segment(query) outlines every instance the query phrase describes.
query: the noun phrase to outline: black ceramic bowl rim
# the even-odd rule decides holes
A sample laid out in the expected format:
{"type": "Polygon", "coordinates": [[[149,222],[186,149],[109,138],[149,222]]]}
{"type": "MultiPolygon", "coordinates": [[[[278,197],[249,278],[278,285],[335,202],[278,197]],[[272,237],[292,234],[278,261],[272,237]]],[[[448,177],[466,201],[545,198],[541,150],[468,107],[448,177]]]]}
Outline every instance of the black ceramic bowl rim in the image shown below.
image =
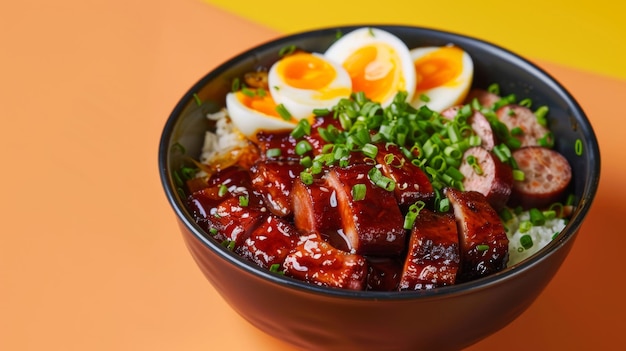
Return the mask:
{"type": "Polygon", "coordinates": [[[244,271],[277,285],[309,293],[344,298],[367,300],[398,300],[436,298],[452,295],[461,295],[487,288],[492,285],[504,283],[515,276],[529,270],[565,245],[569,240],[573,240],[590,208],[597,190],[600,174],[600,152],[594,132],[586,115],[574,97],[554,78],[536,65],[509,50],[481,39],[451,32],[416,26],[363,24],[337,27],[329,27],[287,35],[271,40],[249,49],[231,58],[208,73],[189,89],[177,104],[166,122],[161,137],[158,154],[159,171],[162,184],[168,200],[178,218],[192,234],[218,256],[244,271]],[[240,61],[265,48],[330,33],[346,33],[361,27],[369,27],[390,30],[394,29],[419,31],[430,36],[445,36],[453,39],[457,42],[470,42],[496,56],[506,58],[530,72],[548,85],[569,103],[572,115],[576,115],[581,123],[578,127],[583,129],[585,152],[598,156],[592,159],[593,164],[589,165],[591,176],[585,184],[579,206],[560,235],[536,253],[524,261],[489,276],[464,283],[419,291],[357,291],[319,286],[276,274],[245,260],[221,245],[205,237],[206,233],[198,226],[186,210],[184,203],[180,200],[167,166],[170,141],[178,118],[189,103],[194,100],[194,94],[210,81],[240,61]]]}

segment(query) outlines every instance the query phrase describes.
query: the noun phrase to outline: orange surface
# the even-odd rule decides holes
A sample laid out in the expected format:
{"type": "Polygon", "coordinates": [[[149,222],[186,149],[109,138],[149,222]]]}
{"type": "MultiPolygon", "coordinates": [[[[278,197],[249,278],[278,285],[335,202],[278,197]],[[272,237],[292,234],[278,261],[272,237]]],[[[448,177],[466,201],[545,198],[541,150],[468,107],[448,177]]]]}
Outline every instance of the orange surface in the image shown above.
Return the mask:
{"type": "MultiPolygon", "coordinates": [[[[282,34],[197,0],[122,1],[16,1],[0,5],[0,144],[4,159],[0,180],[3,185],[0,202],[0,350],[253,350],[292,351],[290,347],[254,329],[227,306],[204,279],[183,244],[173,214],[163,194],[157,172],[156,154],[161,128],[178,99],[201,76],[226,59],[251,46],[282,34]]],[[[600,141],[603,174],[597,199],[572,251],[559,273],[530,309],[504,329],[469,350],[525,349],[613,350],[626,348],[623,323],[626,307],[623,295],[623,261],[626,239],[621,221],[626,213],[625,197],[624,122],[621,104],[626,96],[626,81],[543,60],[538,63],[569,88],[590,117],[600,141]]]]}

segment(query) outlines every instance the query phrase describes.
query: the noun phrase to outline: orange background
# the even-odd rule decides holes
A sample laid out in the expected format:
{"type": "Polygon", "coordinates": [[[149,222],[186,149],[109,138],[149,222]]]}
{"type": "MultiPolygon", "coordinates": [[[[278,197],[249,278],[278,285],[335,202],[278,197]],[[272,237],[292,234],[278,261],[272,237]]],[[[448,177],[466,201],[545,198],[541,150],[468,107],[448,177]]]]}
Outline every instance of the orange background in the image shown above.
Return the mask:
{"type": "Polygon", "coordinates": [[[624,5],[604,5],[602,0],[586,5],[581,1],[529,1],[522,5],[485,0],[483,9],[469,2],[447,2],[450,11],[413,1],[396,1],[392,7],[379,10],[346,2],[339,10],[325,11],[334,1],[317,1],[304,15],[294,7],[300,2],[216,1],[187,0],[125,1],[26,1],[3,1],[0,7],[0,144],[3,155],[0,204],[0,350],[294,350],[290,347],[256,330],[230,309],[204,279],[183,244],[172,212],[162,191],[157,168],[157,148],[162,126],[179,98],[199,78],[225,60],[251,46],[296,31],[327,25],[375,22],[423,25],[470,34],[505,46],[533,60],[566,85],[587,112],[599,138],[602,155],[602,176],[598,196],[572,251],[559,273],[531,308],[503,330],[468,349],[473,350],[626,349],[623,320],[626,310],[623,288],[626,237],[622,220],[626,212],[624,179],[624,100],[626,96],[626,26],[620,18],[624,5]]]}

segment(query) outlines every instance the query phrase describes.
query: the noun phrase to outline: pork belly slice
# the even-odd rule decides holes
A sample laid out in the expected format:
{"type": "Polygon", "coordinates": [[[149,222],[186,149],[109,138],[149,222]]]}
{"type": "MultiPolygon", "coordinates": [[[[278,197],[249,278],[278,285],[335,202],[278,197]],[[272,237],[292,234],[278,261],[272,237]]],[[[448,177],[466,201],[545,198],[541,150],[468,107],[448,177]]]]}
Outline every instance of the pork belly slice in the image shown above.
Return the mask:
{"type": "Polygon", "coordinates": [[[259,148],[259,152],[260,160],[265,161],[265,160],[284,161],[298,161],[301,157],[295,153],[295,147],[297,143],[296,139],[291,136],[289,132],[280,132],[276,133],[268,132],[259,132],[257,135],[257,145],[259,148]],[[268,154],[268,150],[281,150],[274,155],[273,151],[268,154]]]}
{"type": "Polygon", "coordinates": [[[336,191],[337,204],[340,216],[342,233],[345,238],[347,248],[352,252],[363,255],[382,256],[399,256],[405,248],[405,231],[403,227],[404,218],[399,208],[393,193],[373,184],[368,177],[368,172],[373,166],[366,164],[354,164],[345,168],[337,167],[331,169],[327,175],[329,186],[336,191]],[[358,200],[353,199],[352,190],[356,184],[363,184],[366,189],[364,199],[358,200]]]}
{"type": "Polygon", "coordinates": [[[337,194],[335,190],[329,186],[325,178],[318,178],[314,179],[312,184],[306,185],[299,178],[294,181],[293,187],[291,192],[294,216],[294,224],[301,232],[316,232],[321,234],[323,238],[339,249],[348,251],[347,241],[340,234],[342,231],[340,215],[337,202],[337,194]]]}
{"type": "Polygon", "coordinates": [[[317,234],[312,234],[300,242],[286,257],[283,263],[284,275],[321,286],[340,288],[345,289],[360,290],[364,290],[367,273],[367,263],[364,257],[357,254],[353,254],[337,249],[325,241],[317,234]]]}
{"type": "Polygon", "coordinates": [[[276,264],[282,265],[283,262],[288,253],[298,244],[299,234],[294,225],[281,218],[269,213],[260,223],[248,236],[242,245],[234,250],[243,257],[260,266],[267,269],[276,264]]]}
{"type": "Polygon", "coordinates": [[[460,263],[459,240],[455,218],[452,214],[440,214],[426,209],[422,209],[415,221],[412,230],[407,253],[398,289],[403,290],[417,290],[430,289],[442,286],[451,285],[455,283],[460,263]]]}
{"type": "Polygon", "coordinates": [[[396,199],[400,207],[406,209],[417,201],[423,201],[427,204],[434,199],[435,194],[432,185],[424,172],[419,167],[412,164],[403,154],[399,147],[393,144],[385,145],[378,145],[378,152],[376,156],[376,161],[381,167],[381,172],[386,176],[392,179],[396,182],[394,193],[396,199]]]}
{"type": "Polygon", "coordinates": [[[244,206],[239,197],[229,197],[214,207],[203,213],[203,217],[197,217],[196,222],[212,237],[232,249],[240,248],[250,234],[263,220],[267,213],[266,207],[265,209],[258,200],[253,200],[248,204],[244,206]]]}
{"type": "Polygon", "coordinates": [[[368,256],[366,258],[368,265],[368,274],[366,284],[366,290],[375,291],[397,291],[402,273],[403,265],[401,258],[376,257],[368,256]]]}
{"type": "Polygon", "coordinates": [[[286,217],[292,214],[291,190],[294,180],[298,178],[303,168],[298,162],[286,161],[259,161],[251,168],[252,176],[252,185],[254,190],[262,196],[268,209],[277,216],[286,217]]]}
{"type": "Polygon", "coordinates": [[[492,208],[483,194],[475,191],[462,191],[452,188],[446,188],[444,191],[452,206],[456,219],[459,235],[459,241],[461,256],[461,265],[457,277],[457,282],[464,282],[492,274],[505,268],[508,261],[508,239],[503,225],[496,211],[492,208]]]}

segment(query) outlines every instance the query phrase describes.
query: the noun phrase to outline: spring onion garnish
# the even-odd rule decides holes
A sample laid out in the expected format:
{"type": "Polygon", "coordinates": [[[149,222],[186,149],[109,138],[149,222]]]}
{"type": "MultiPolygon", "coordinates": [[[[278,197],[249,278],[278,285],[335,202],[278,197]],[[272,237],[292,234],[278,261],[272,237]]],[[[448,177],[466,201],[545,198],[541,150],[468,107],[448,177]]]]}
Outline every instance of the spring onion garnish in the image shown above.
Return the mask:
{"type": "Polygon", "coordinates": [[[313,174],[309,172],[305,171],[302,171],[300,174],[300,178],[302,182],[306,185],[309,185],[313,183],[313,174]]]}
{"type": "Polygon", "coordinates": [[[299,162],[299,164],[306,168],[307,168],[311,167],[313,163],[311,158],[309,157],[311,156],[306,156],[302,158],[301,158],[299,162]]]}
{"type": "Polygon", "coordinates": [[[549,111],[549,108],[546,106],[540,106],[534,113],[535,115],[539,124],[543,126],[547,126],[547,123],[546,116],[549,111]]]}
{"type": "Polygon", "coordinates": [[[296,51],[296,46],[294,45],[289,45],[282,47],[279,51],[278,55],[281,57],[291,54],[296,51]]]}
{"type": "Polygon", "coordinates": [[[519,169],[513,169],[512,173],[514,181],[524,181],[525,177],[525,175],[523,171],[519,169]]]}
{"type": "Polygon", "coordinates": [[[524,132],[522,128],[520,127],[515,127],[510,130],[510,134],[514,136],[520,136],[524,134],[524,132]]]}
{"type": "Polygon", "coordinates": [[[529,211],[530,218],[530,222],[531,222],[533,226],[541,226],[545,224],[545,218],[543,215],[542,211],[536,208],[531,208],[529,211]]]}
{"type": "Polygon", "coordinates": [[[521,100],[519,103],[520,106],[523,106],[529,108],[532,106],[532,100],[528,98],[521,100]]]}
{"type": "Polygon", "coordinates": [[[283,151],[279,148],[271,148],[266,151],[266,156],[269,158],[273,158],[281,156],[282,152],[283,151]]]}
{"type": "Polygon", "coordinates": [[[295,147],[295,151],[297,155],[303,155],[307,153],[313,149],[312,145],[307,141],[306,140],[302,140],[298,142],[295,147]]]}
{"type": "Polygon", "coordinates": [[[248,88],[244,86],[244,87],[241,88],[241,93],[247,96],[252,98],[255,97],[256,93],[255,91],[248,88]]]}
{"type": "Polygon", "coordinates": [[[366,194],[366,188],[365,184],[356,184],[352,187],[351,192],[353,200],[354,201],[360,201],[364,199],[366,194]]]}
{"type": "Polygon", "coordinates": [[[513,218],[513,216],[511,212],[508,208],[505,207],[504,210],[503,208],[499,214],[503,222],[507,222],[513,218]]]}
{"type": "Polygon", "coordinates": [[[281,266],[282,265],[278,263],[274,263],[276,264],[272,264],[269,268],[269,271],[274,273],[283,274],[284,274],[284,272],[280,270],[281,266]]]}
{"type": "Polygon", "coordinates": [[[248,195],[243,195],[239,196],[239,205],[242,207],[247,207],[249,203],[249,199],[248,195]]]}
{"type": "Polygon", "coordinates": [[[550,220],[556,218],[556,211],[554,210],[545,210],[541,212],[546,220],[550,220]]]}
{"type": "Polygon", "coordinates": [[[225,239],[225,240],[221,242],[221,245],[227,248],[227,249],[232,251],[235,247],[235,243],[236,244],[234,240],[225,239]]]}
{"type": "Polygon", "coordinates": [[[471,155],[466,158],[467,163],[472,167],[472,168],[477,175],[482,175],[483,173],[483,171],[478,162],[475,156],[471,155]]]}
{"type": "Polygon", "coordinates": [[[531,236],[527,234],[526,235],[522,235],[520,238],[520,243],[523,248],[527,250],[531,248],[533,245],[533,241],[531,236]]]}
{"type": "Polygon", "coordinates": [[[362,153],[367,156],[371,158],[375,158],[378,152],[378,148],[375,145],[368,143],[362,146],[362,153]]]}
{"type": "Polygon", "coordinates": [[[519,227],[519,231],[522,233],[528,232],[532,227],[532,223],[529,221],[528,220],[520,222],[519,227]]]}
{"type": "Polygon", "coordinates": [[[492,83],[494,84],[489,85],[487,89],[487,91],[491,93],[496,95],[500,95],[500,89],[498,84],[496,83],[492,83]]]}
{"type": "Polygon", "coordinates": [[[328,109],[324,108],[317,108],[319,109],[315,109],[312,111],[315,116],[320,116],[320,117],[328,115],[331,112],[328,109]]]}
{"type": "Polygon", "coordinates": [[[219,197],[223,197],[228,191],[227,185],[221,184],[218,190],[218,195],[219,197]]]}
{"type": "Polygon", "coordinates": [[[256,95],[260,97],[263,97],[267,95],[267,91],[264,88],[260,87],[256,89],[256,95]]]}
{"type": "Polygon", "coordinates": [[[283,104],[280,104],[276,106],[276,111],[280,116],[283,120],[289,121],[292,119],[292,115],[291,114],[283,104]]]}
{"type": "Polygon", "coordinates": [[[212,227],[209,229],[209,233],[211,236],[215,236],[218,232],[217,228],[212,227]]]}
{"type": "Polygon", "coordinates": [[[552,132],[549,131],[542,137],[538,139],[538,143],[539,145],[544,147],[551,148],[554,146],[554,138],[552,132]]]}
{"type": "Polygon", "coordinates": [[[476,246],[476,250],[481,252],[486,251],[490,248],[490,246],[486,244],[479,244],[476,246]]]}
{"type": "Polygon", "coordinates": [[[306,119],[300,119],[290,134],[296,139],[298,139],[306,135],[310,135],[311,131],[311,126],[308,120],[306,119]]]}
{"type": "Polygon", "coordinates": [[[409,206],[409,208],[406,215],[405,215],[403,228],[408,230],[412,229],[414,223],[419,214],[420,211],[425,207],[425,203],[422,201],[417,201],[417,202],[409,206]]]}
{"type": "Polygon", "coordinates": [[[197,106],[201,106],[202,102],[202,101],[196,93],[195,94],[194,92],[193,97],[195,101],[197,106]]]}
{"type": "Polygon", "coordinates": [[[447,198],[443,198],[439,200],[437,204],[437,209],[438,207],[439,212],[448,212],[450,207],[449,199],[447,198]]]}
{"type": "Polygon", "coordinates": [[[576,155],[581,156],[583,152],[583,144],[581,139],[577,139],[575,143],[575,151],[576,155]]]}
{"type": "Polygon", "coordinates": [[[396,183],[391,179],[383,175],[379,169],[374,166],[368,173],[369,179],[376,185],[388,191],[394,191],[396,183]]]}
{"type": "Polygon", "coordinates": [[[430,102],[430,98],[425,94],[421,94],[419,97],[420,100],[427,103],[428,102],[430,102]]]}
{"type": "Polygon", "coordinates": [[[240,90],[241,86],[241,83],[239,78],[235,78],[232,82],[231,89],[232,92],[236,92],[240,90]]]}

